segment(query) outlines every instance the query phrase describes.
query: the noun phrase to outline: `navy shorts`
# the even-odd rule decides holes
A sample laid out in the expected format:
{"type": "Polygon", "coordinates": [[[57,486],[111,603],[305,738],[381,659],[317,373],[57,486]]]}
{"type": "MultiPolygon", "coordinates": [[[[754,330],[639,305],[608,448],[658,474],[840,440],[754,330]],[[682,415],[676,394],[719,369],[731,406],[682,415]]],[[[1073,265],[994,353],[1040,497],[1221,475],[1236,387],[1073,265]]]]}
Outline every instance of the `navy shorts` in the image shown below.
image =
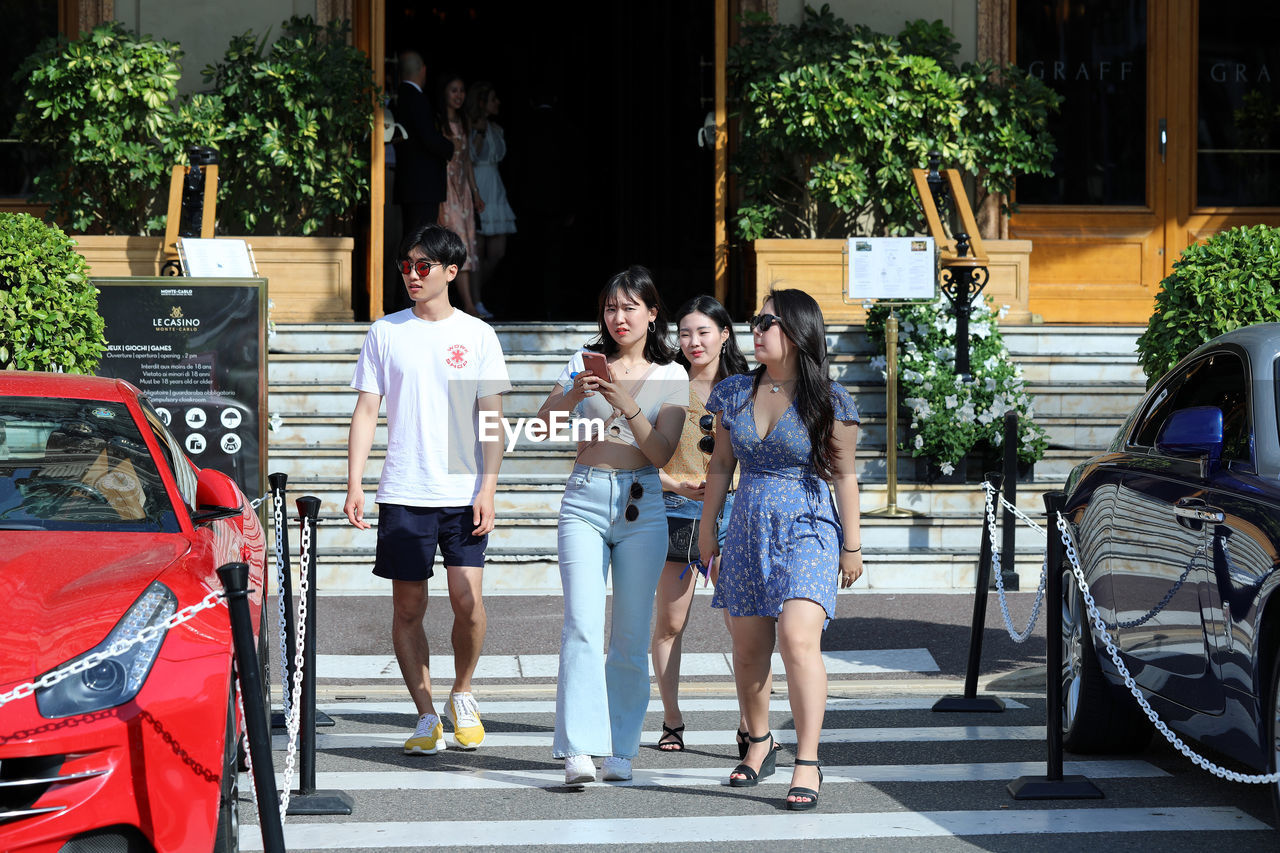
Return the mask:
{"type": "Polygon", "coordinates": [[[432,566],[438,545],[446,566],[483,567],[488,536],[474,536],[473,507],[424,507],[389,504],[379,504],[377,544],[373,574],[391,580],[424,581],[433,576],[432,566]]]}

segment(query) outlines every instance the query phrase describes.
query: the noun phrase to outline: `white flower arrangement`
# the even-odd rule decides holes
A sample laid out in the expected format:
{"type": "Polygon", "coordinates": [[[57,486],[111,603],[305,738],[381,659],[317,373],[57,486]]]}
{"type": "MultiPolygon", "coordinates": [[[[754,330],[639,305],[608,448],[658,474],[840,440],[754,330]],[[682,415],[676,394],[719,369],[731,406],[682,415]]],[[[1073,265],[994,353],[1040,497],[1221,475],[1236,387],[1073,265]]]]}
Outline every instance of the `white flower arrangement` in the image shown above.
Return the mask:
{"type": "MultiPolygon", "coordinates": [[[[970,381],[955,373],[955,319],[948,301],[895,307],[899,328],[898,353],[899,397],[910,412],[910,432],[899,447],[913,456],[930,458],[945,476],[970,452],[998,449],[1003,441],[1003,416],[1008,409],[1019,412],[1018,461],[1029,464],[1041,459],[1048,444],[1044,429],[1034,422],[1034,399],[1026,390],[1020,366],[1013,362],[998,329],[999,317],[985,299],[975,296],[970,317],[970,381]]],[[[890,308],[870,305],[866,329],[873,343],[884,351],[884,323],[890,308]]],[[[872,367],[886,376],[883,356],[872,360],[872,367]]]]}

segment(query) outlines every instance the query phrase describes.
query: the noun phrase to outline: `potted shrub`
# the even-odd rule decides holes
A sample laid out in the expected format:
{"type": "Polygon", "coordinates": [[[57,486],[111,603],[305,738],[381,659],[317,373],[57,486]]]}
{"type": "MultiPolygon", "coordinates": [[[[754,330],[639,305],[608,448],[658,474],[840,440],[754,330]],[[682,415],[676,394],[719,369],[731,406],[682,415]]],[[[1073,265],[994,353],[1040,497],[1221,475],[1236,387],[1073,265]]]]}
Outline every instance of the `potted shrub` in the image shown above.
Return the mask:
{"type": "Polygon", "coordinates": [[[103,339],[104,323],[97,309],[97,291],[90,282],[86,260],[75,251],[75,243],[60,230],[26,214],[0,213],[0,369],[40,370],[92,374],[107,346],[103,339]]]}
{"type": "Polygon", "coordinates": [[[181,49],[173,43],[128,33],[117,22],[101,26],[78,42],[46,42],[24,66],[27,105],[17,123],[23,140],[54,147],[53,168],[38,181],[39,199],[51,203],[50,216],[88,234],[79,241],[95,275],[158,275],[162,256],[162,233],[171,166],[185,161],[187,146],[197,142],[220,152],[218,234],[249,234],[260,273],[268,278],[277,320],[350,320],[354,209],[368,194],[367,142],[375,114],[374,83],[367,56],[346,44],[346,22],[320,27],[308,17],[287,20],[273,46],[248,34],[234,38],[223,61],[205,70],[216,91],[179,99],[176,90],[181,49]],[[122,240],[122,234],[145,235],[122,240]]]}
{"type": "Polygon", "coordinates": [[[1137,340],[1138,357],[1150,385],[1201,344],[1235,328],[1256,323],[1280,321],[1280,228],[1261,225],[1235,228],[1217,233],[1204,242],[1190,245],[1173,265],[1173,272],[1162,281],[1148,328],[1137,340]]]}
{"type": "MultiPolygon", "coordinates": [[[[1034,400],[1025,390],[1020,366],[1011,359],[997,324],[998,315],[984,297],[973,299],[970,320],[971,380],[966,381],[955,373],[955,320],[945,302],[894,307],[900,325],[897,359],[899,378],[899,398],[910,413],[910,431],[900,448],[925,463],[916,478],[932,482],[949,476],[964,482],[966,462],[972,460],[966,479],[978,482],[986,470],[999,470],[1003,437],[1003,413],[1016,410],[1019,417],[1018,456],[1022,477],[1029,475],[1031,465],[1042,458],[1047,447],[1046,431],[1034,421],[1034,400]]],[[[885,345],[884,324],[890,309],[886,306],[870,306],[866,323],[867,335],[882,351],[885,345]]],[[[884,356],[873,358],[873,367],[885,368],[884,356]]]]}
{"type": "MultiPolygon", "coordinates": [[[[979,203],[987,193],[1007,192],[1018,174],[1047,173],[1055,148],[1045,118],[1061,99],[1050,88],[1015,67],[984,62],[956,65],[951,57],[958,46],[942,23],[911,22],[896,38],[843,22],[825,5],[818,11],[806,6],[801,25],[777,24],[763,16],[748,16],[740,43],[730,51],[730,70],[740,123],[740,140],[733,157],[741,195],[734,222],[739,237],[754,241],[759,293],[789,274],[827,290],[824,310],[832,319],[860,320],[861,308],[846,307],[840,297],[843,239],[852,236],[897,236],[926,231],[910,170],[925,167],[929,150],[941,151],[944,162],[975,176],[979,203]],[[801,237],[820,242],[807,247],[781,242],[801,237]],[[773,251],[793,255],[776,263],[767,256],[773,251]],[[789,262],[808,268],[790,273],[781,266],[789,262]]],[[[1026,296],[1024,263],[992,263],[992,294],[1001,301],[1018,302],[1018,283],[1004,280],[1021,272],[1021,305],[1026,296]]]]}

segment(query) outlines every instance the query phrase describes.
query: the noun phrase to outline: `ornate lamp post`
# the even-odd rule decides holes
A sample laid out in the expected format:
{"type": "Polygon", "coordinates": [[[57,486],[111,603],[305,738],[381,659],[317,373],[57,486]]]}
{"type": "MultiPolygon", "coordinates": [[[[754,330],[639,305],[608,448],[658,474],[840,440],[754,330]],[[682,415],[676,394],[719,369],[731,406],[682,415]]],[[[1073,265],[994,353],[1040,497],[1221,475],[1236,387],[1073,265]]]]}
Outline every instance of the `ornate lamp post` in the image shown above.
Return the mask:
{"type": "MultiPolygon", "coordinates": [[[[970,232],[947,227],[955,234],[955,252],[943,251],[940,257],[940,287],[951,303],[956,320],[955,344],[956,354],[956,372],[967,379],[970,375],[969,322],[972,301],[984,288],[990,279],[985,257],[979,257],[972,249],[970,232]]],[[[977,230],[966,198],[952,190],[939,172],[941,154],[931,151],[926,180],[934,205],[942,219],[950,226],[953,207],[964,205],[959,212],[963,228],[977,230]]]]}

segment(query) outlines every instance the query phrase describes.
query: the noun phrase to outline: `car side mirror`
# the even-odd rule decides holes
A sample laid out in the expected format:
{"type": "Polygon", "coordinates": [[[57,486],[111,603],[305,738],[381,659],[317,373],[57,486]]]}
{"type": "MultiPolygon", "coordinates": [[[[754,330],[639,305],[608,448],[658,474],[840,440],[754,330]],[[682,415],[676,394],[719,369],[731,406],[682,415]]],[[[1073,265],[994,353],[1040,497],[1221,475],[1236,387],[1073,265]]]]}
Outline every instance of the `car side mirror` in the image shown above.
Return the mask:
{"type": "Polygon", "coordinates": [[[1205,457],[1210,467],[1216,467],[1221,459],[1224,433],[1222,410],[1213,406],[1200,406],[1177,410],[1172,413],[1161,429],[1155,444],[1157,452],[1166,455],[1185,457],[1205,457]]]}
{"type": "Polygon", "coordinates": [[[242,510],[242,504],[239,492],[234,482],[228,475],[210,468],[200,470],[197,476],[196,509],[191,518],[193,524],[200,524],[220,519],[238,516],[242,510]]]}

